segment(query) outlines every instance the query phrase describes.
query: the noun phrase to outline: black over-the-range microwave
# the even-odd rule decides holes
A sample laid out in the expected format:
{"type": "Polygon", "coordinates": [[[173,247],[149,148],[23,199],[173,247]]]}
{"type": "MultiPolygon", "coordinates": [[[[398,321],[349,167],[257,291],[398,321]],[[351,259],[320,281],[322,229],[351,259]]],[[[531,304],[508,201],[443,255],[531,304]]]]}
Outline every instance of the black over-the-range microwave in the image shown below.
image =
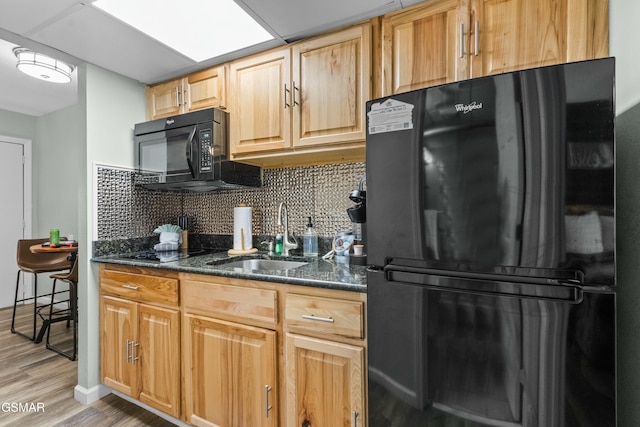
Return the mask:
{"type": "Polygon", "coordinates": [[[229,160],[229,139],[228,122],[229,114],[219,109],[212,108],[136,124],[134,128],[136,169],[141,175],[141,185],[149,189],[171,191],[206,191],[247,187],[258,187],[262,185],[262,172],[260,167],[229,160]]]}

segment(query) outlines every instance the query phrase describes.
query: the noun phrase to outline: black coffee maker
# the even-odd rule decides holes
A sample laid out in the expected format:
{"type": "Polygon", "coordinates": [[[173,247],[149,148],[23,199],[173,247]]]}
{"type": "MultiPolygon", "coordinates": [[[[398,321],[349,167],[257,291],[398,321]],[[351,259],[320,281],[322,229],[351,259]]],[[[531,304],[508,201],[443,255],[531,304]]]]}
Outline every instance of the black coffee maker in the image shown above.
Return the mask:
{"type": "Polygon", "coordinates": [[[366,176],[362,176],[359,182],[358,189],[351,192],[349,197],[356,205],[347,209],[348,216],[352,222],[352,226],[354,238],[354,242],[350,250],[350,262],[357,264],[366,264],[366,192],[364,189],[366,182],[366,176]]]}

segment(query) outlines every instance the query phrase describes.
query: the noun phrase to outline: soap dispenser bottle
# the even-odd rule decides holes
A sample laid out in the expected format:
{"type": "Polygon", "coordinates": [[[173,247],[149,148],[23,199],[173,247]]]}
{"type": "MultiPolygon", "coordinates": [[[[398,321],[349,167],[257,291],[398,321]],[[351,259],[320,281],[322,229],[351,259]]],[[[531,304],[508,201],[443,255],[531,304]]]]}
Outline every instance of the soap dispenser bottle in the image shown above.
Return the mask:
{"type": "Polygon", "coordinates": [[[314,256],[318,256],[318,234],[314,229],[311,221],[311,217],[308,217],[308,221],[307,228],[304,234],[303,239],[303,255],[311,257],[314,256]]]}
{"type": "Polygon", "coordinates": [[[282,234],[278,233],[275,238],[275,254],[276,256],[280,256],[282,255],[283,243],[283,239],[282,234]]]}

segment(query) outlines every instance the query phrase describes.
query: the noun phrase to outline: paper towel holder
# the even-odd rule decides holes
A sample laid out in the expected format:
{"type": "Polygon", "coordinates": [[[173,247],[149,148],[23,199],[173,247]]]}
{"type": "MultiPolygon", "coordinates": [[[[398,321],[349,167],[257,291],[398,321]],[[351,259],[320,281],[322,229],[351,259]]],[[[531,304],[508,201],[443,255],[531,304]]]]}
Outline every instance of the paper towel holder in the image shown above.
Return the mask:
{"type": "Polygon", "coordinates": [[[234,210],[234,247],[228,250],[228,255],[242,255],[255,253],[259,250],[251,246],[253,240],[249,240],[249,248],[246,247],[245,238],[247,232],[246,228],[248,228],[249,234],[251,237],[251,208],[249,208],[249,215],[248,224],[246,223],[247,219],[246,217],[240,217],[240,209],[245,209],[249,207],[244,203],[240,203],[234,210]],[[236,244],[238,240],[240,244],[236,244]],[[239,235],[235,236],[237,232],[239,235]]]}

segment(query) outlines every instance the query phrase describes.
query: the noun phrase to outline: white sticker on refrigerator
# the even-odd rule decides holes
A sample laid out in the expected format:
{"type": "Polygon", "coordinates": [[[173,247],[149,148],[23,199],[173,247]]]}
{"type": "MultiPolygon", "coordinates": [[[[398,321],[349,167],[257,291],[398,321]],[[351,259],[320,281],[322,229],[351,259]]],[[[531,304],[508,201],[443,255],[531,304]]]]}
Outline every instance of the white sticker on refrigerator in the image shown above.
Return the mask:
{"type": "Polygon", "coordinates": [[[391,99],[388,99],[383,102],[372,104],[369,112],[367,113],[368,117],[368,129],[370,135],[374,134],[398,131],[412,129],[413,127],[412,113],[414,105],[391,99]]]}

